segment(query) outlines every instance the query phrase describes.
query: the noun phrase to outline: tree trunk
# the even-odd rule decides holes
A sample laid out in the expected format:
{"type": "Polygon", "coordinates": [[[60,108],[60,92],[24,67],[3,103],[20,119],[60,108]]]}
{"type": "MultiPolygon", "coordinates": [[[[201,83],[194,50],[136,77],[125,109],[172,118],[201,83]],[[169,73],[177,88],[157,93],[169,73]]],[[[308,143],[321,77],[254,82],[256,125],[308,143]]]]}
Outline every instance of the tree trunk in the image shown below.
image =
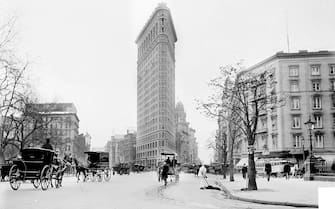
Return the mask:
{"type": "Polygon", "coordinates": [[[226,168],[227,160],[227,152],[225,149],[223,152],[223,179],[226,179],[227,167],[226,168]]]}
{"type": "Polygon", "coordinates": [[[231,139],[230,154],[230,160],[229,164],[230,168],[230,181],[233,182],[234,180],[234,163],[233,154],[234,150],[233,149],[234,145],[234,141],[235,140],[231,139]]]}
{"type": "Polygon", "coordinates": [[[249,152],[248,159],[248,188],[246,189],[251,190],[257,190],[256,177],[256,171],[254,157],[254,155],[253,151],[251,155],[249,152]]]}

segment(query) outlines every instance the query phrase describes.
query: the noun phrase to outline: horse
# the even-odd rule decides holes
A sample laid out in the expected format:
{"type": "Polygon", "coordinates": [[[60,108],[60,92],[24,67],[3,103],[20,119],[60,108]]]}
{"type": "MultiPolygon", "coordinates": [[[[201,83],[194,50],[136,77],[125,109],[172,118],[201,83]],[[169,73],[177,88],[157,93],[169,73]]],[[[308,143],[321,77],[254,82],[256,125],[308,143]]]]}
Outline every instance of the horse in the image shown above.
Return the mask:
{"type": "Polygon", "coordinates": [[[75,168],[76,172],[75,173],[76,179],[77,177],[77,182],[81,181],[80,180],[80,174],[82,173],[84,176],[84,181],[83,179],[84,183],[86,181],[88,169],[85,167],[79,164],[78,160],[75,158],[74,157],[75,168]]]}

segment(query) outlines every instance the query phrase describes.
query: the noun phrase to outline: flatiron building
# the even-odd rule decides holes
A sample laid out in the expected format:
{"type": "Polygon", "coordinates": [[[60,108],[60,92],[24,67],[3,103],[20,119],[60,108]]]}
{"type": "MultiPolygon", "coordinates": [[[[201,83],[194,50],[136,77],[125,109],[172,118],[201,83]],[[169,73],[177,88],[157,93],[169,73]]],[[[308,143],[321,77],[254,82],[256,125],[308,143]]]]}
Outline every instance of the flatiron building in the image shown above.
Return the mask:
{"type": "Polygon", "coordinates": [[[136,40],[138,50],[137,69],[137,128],[136,151],[136,162],[143,165],[150,166],[156,166],[161,159],[161,152],[175,152],[175,59],[175,44],[177,37],[169,8],[164,4],[160,3],[142,29],[136,40]]]}

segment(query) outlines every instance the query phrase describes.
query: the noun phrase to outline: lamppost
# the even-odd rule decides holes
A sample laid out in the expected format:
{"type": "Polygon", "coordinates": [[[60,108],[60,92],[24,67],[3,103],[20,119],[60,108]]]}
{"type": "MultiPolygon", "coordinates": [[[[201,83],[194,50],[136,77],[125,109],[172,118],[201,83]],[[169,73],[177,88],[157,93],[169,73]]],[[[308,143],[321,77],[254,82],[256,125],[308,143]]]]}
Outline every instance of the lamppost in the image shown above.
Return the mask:
{"type": "Polygon", "coordinates": [[[305,160],[305,151],[304,147],[305,143],[304,137],[302,137],[302,145],[303,159],[303,163],[305,160]]]}
{"type": "Polygon", "coordinates": [[[304,176],[304,180],[313,180],[312,172],[313,164],[313,154],[312,137],[312,131],[314,128],[314,126],[315,122],[311,121],[311,117],[310,116],[308,121],[304,123],[309,131],[310,145],[310,149],[309,156],[306,158],[305,163],[305,171],[306,171],[304,176]]]}

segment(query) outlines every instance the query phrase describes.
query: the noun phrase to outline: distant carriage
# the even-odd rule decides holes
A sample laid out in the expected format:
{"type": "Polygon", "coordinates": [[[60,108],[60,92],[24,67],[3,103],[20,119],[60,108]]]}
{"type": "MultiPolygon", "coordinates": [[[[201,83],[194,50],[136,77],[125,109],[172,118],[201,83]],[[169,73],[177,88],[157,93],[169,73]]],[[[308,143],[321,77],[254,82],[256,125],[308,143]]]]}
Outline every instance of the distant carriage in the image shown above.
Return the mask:
{"type": "Polygon", "coordinates": [[[107,152],[97,152],[89,151],[84,153],[87,155],[87,166],[86,171],[87,169],[87,174],[92,180],[96,180],[97,179],[100,183],[102,180],[109,181],[111,177],[111,170],[109,166],[109,153],[107,152]]]}
{"type": "Polygon", "coordinates": [[[49,185],[53,186],[52,181],[54,181],[56,188],[60,188],[65,168],[65,164],[64,164],[57,159],[54,151],[46,149],[38,148],[28,148],[21,151],[21,157],[14,160],[12,165],[9,171],[9,181],[10,185],[13,190],[18,190],[22,182],[28,181],[32,182],[35,188],[37,188],[41,185],[42,190],[48,189],[49,185]]]}
{"type": "Polygon", "coordinates": [[[135,165],[132,165],[132,169],[130,169],[134,172],[138,172],[136,173],[144,171],[145,167],[145,166],[137,164],[133,164],[135,165]]]}
{"type": "Polygon", "coordinates": [[[129,175],[130,174],[130,170],[131,168],[129,164],[125,163],[120,163],[114,166],[113,167],[113,172],[115,172],[120,175],[127,174],[129,175]]]}

